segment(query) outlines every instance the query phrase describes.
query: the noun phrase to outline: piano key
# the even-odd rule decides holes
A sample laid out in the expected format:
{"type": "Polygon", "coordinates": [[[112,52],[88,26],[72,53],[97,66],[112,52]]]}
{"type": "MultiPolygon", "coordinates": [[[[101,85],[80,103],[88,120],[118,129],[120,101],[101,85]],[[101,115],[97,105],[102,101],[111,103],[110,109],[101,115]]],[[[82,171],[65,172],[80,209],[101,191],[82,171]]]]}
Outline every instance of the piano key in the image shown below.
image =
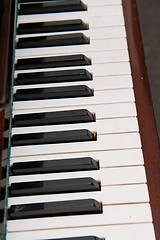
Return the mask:
{"type": "MultiPolygon", "coordinates": [[[[80,19],[84,22],[88,24],[89,22],[89,27],[92,28],[96,27],[113,26],[124,26],[124,19],[122,15],[114,15],[114,19],[113,16],[92,16],[90,17],[86,15],[87,16],[80,16],[80,19]]],[[[18,16],[17,23],[18,25],[21,24],[33,23],[42,22],[42,19],[38,19],[34,18],[33,17],[33,14],[31,20],[30,18],[24,19],[23,16],[18,16]]],[[[52,22],[53,20],[54,19],[50,16],[53,14],[44,14],[43,17],[43,22],[52,22]]],[[[78,18],[76,17],[71,15],[67,18],[66,16],[65,21],[68,21],[73,20],[78,18]]],[[[61,17],[59,17],[58,20],[54,20],[57,21],[63,21],[65,20],[61,17]]],[[[37,15],[34,16],[35,17],[37,17],[37,15]]]]}
{"type": "Polygon", "coordinates": [[[13,197],[26,196],[44,194],[52,194],[57,193],[55,194],[64,193],[80,192],[91,191],[100,191],[100,183],[95,180],[92,178],[71,178],[69,179],[57,180],[39,181],[16,183],[11,184],[9,191],[10,196],[13,197]]]}
{"type": "Polygon", "coordinates": [[[66,153],[79,152],[94,151],[92,150],[96,151],[126,149],[133,148],[137,148],[141,147],[141,143],[139,134],[137,133],[127,133],[123,134],[121,133],[119,134],[115,134],[101,135],[97,136],[97,141],[89,141],[84,143],[82,142],[75,143],[55,144],[47,144],[41,145],[35,146],[37,145],[23,146],[19,146],[14,147],[14,145],[11,149],[11,157],[26,156],[32,156],[36,155],[64,153],[65,151],[66,153]]]}
{"type": "Polygon", "coordinates": [[[8,223],[8,231],[11,232],[20,231],[41,230],[43,225],[43,230],[46,229],[52,229],[62,228],[60,229],[66,228],[64,229],[71,227],[73,231],[73,227],[81,227],[85,226],[86,228],[89,227],[98,225],[99,226],[103,225],[107,226],[116,224],[147,223],[151,223],[152,221],[151,211],[150,206],[148,203],[143,203],[145,204],[140,203],[142,204],[131,204],[121,205],[103,206],[103,213],[94,215],[95,214],[91,214],[80,216],[72,216],[62,217],[64,216],[58,217],[41,218],[35,219],[36,218],[25,220],[9,220],[8,223]]]}
{"type": "Polygon", "coordinates": [[[36,144],[34,145],[47,144],[52,144],[72,142],[87,141],[96,141],[96,137],[94,134],[87,130],[85,129],[81,129],[83,130],[64,131],[54,132],[46,132],[26,134],[21,134],[13,135],[12,140],[12,146],[22,146],[31,145],[36,144]]]}
{"type": "MultiPolygon", "coordinates": [[[[112,16],[113,19],[113,16],[122,16],[124,20],[122,6],[123,5],[119,4],[117,5],[106,5],[88,6],[88,7],[87,11],[78,11],[70,13],[71,12],[62,12],[58,14],[53,13],[43,14],[43,20],[44,22],[48,20],[54,21],[61,20],[74,19],[76,18],[81,19],[83,20],[85,18],[97,17],[112,16]]],[[[19,23],[36,22],[41,22],[42,20],[42,14],[32,14],[28,15],[18,15],[19,23]]],[[[87,22],[86,20],[85,22],[87,22]]]]}
{"type": "Polygon", "coordinates": [[[86,25],[81,19],[76,19],[74,20],[57,21],[49,22],[43,22],[23,24],[19,24],[18,29],[18,34],[31,34],[49,32],[58,32],[69,31],[80,30],[84,30],[88,29],[87,23],[86,25]]]}
{"type": "Polygon", "coordinates": [[[60,111],[41,113],[29,114],[15,115],[12,123],[14,127],[39,126],[43,125],[62,124],[66,124],[87,122],[91,122],[95,121],[95,118],[93,114],[91,113],[86,109],[81,109],[79,110],[64,111],[60,111]]]}
{"type": "Polygon", "coordinates": [[[76,54],[78,55],[70,55],[58,56],[48,57],[36,58],[18,59],[17,62],[16,67],[18,70],[29,69],[45,68],[62,67],[73,66],[77,66],[90,65],[91,63],[90,59],[85,56],[86,55],[80,54],[76,54]]]}
{"type": "MultiPolygon", "coordinates": [[[[89,158],[91,157],[96,160],[99,164],[100,168],[120,167],[125,166],[136,166],[143,165],[144,161],[142,151],[141,149],[124,149],[126,150],[106,151],[99,151],[95,152],[93,149],[91,152],[70,153],[59,154],[43,155],[27,156],[11,157],[10,162],[11,166],[11,168],[14,163],[19,163],[26,162],[26,164],[32,162],[36,163],[38,161],[49,161],[60,160],[64,158],[84,158],[88,157],[89,158]]],[[[4,161],[3,159],[2,164],[4,167],[4,161]]]]}
{"type": "Polygon", "coordinates": [[[114,50],[118,50],[127,49],[127,45],[126,38],[117,38],[111,39],[107,38],[109,39],[105,39],[93,40],[89,43],[91,44],[83,44],[78,46],[78,50],[76,45],[61,47],[49,47],[37,48],[17,49],[15,51],[17,58],[22,57],[32,56],[42,55],[40,56],[44,55],[57,54],[55,55],[64,54],[72,54],[70,53],[76,54],[87,53],[95,51],[100,52],[98,51],[114,50]]]}
{"type": "Polygon", "coordinates": [[[54,108],[58,107],[81,106],[83,105],[83,107],[89,105],[96,104],[96,105],[100,104],[109,103],[116,103],[133,102],[135,101],[134,96],[133,90],[131,89],[113,89],[115,90],[110,90],[94,91],[94,97],[90,97],[82,98],[83,97],[73,99],[69,98],[63,99],[43,100],[35,101],[18,101],[13,103],[14,108],[15,110],[28,109],[35,109],[41,108],[39,109],[45,108],[49,108],[54,106],[54,108]]]}
{"type": "Polygon", "coordinates": [[[43,126],[23,127],[13,128],[12,130],[12,134],[22,134],[35,133],[57,131],[69,131],[81,129],[85,128],[92,132],[97,132],[98,135],[104,134],[123,133],[133,132],[137,132],[139,131],[138,122],[136,117],[131,117],[133,118],[125,118],[105,119],[101,119],[91,123],[90,122],[81,124],[82,123],[73,124],[53,125],[47,126],[49,125],[43,126]]]}
{"type": "MultiPolygon", "coordinates": [[[[86,66],[84,70],[80,67],[61,68],[61,70],[58,68],[53,69],[54,71],[51,69],[43,69],[46,71],[41,70],[37,72],[34,72],[34,70],[29,73],[29,72],[16,75],[15,83],[22,84],[39,84],[38,87],[41,84],[53,83],[54,87],[56,82],[57,83],[61,83],[61,82],[66,85],[66,82],[73,82],[82,81],[82,85],[84,80],[88,81],[92,80],[92,74],[94,78],[93,85],[98,81],[103,80],[105,83],[105,76],[116,75],[114,76],[120,75],[130,75],[131,73],[130,66],[129,62],[122,62],[120,63],[108,63],[96,64],[92,66],[86,66]],[[100,79],[98,77],[104,77],[99,80],[100,79]],[[95,79],[97,76],[98,79],[95,79]]],[[[131,80],[130,76],[127,77],[131,80]]],[[[32,85],[31,88],[33,88],[32,85]]]]}
{"type": "Polygon", "coordinates": [[[92,80],[92,74],[85,69],[73,69],[69,70],[58,70],[60,71],[38,72],[22,73],[18,74],[16,79],[15,80],[15,84],[32,84],[49,83],[66,82],[83,81],[92,80]]]}
{"type": "Polygon", "coordinates": [[[48,68],[53,68],[66,67],[83,66],[88,65],[100,63],[105,63],[124,62],[128,62],[129,60],[129,56],[127,50],[114,50],[110,51],[97,52],[83,53],[86,55],[79,54],[75,55],[68,55],[70,54],[64,55],[52,55],[40,56],[28,58],[19,58],[16,60],[15,71],[15,76],[20,73],[25,73],[35,71],[39,71],[39,69],[44,69],[44,71],[48,68]]]}
{"type": "Polygon", "coordinates": [[[13,163],[13,165],[11,169],[12,175],[25,175],[49,173],[58,172],[70,172],[74,171],[97,170],[99,169],[99,162],[95,161],[93,158],[89,157],[85,157],[81,158],[68,158],[64,159],[40,161],[22,162],[13,163]]]}
{"type": "Polygon", "coordinates": [[[60,216],[68,215],[95,214],[102,213],[102,208],[101,203],[100,203],[93,199],[83,199],[85,200],[65,201],[44,203],[36,204],[16,205],[12,205],[9,210],[9,218],[12,219],[17,219],[34,218],[60,216]]]}
{"type": "Polygon", "coordinates": [[[86,11],[87,9],[86,5],[81,1],[79,0],[72,0],[68,1],[66,0],[62,0],[59,2],[55,1],[39,2],[38,3],[34,2],[30,4],[20,4],[19,14],[23,15],[24,14],[35,14],[52,13],[64,12],[81,11],[86,11]]]}
{"type": "MultiPolygon", "coordinates": [[[[134,102],[128,102],[124,103],[120,103],[108,104],[92,105],[88,105],[87,107],[87,110],[91,112],[95,115],[97,120],[100,119],[126,117],[133,117],[137,116],[136,107],[134,102]]],[[[49,108],[39,109],[41,108],[35,109],[16,110],[13,110],[13,116],[18,114],[42,113],[46,112],[59,111],[66,111],[79,110],[83,108],[84,108],[83,104],[82,106],[73,106],[58,108],[55,109],[54,106],[49,108]]]]}
{"type": "MultiPolygon", "coordinates": [[[[121,4],[121,1],[119,0],[100,0],[102,1],[98,3],[97,0],[92,0],[92,2],[89,1],[91,0],[83,0],[83,4],[84,3],[88,5],[92,5],[90,6],[95,5],[106,5],[104,4],[108,5],[121,4]]],[[[36,0],[19,0],[19,3],[25,3],[36,2],[36,0]]],[[[39,2],[52,1],[54,0],[38,0],[39,2]]]]}
{"type": "Polygon", "coordinates": [[[62,199],[65,201],[83,199],[91,198],[95,199],[100,202],[103,202],[103,205],[127,204],[130,203],[144,203],[149,202],[149,198],[147,185],[145,184],[132,184],[130,185],[108,186],[101,186],[101,191],[87,192],[78,192],[61,194],[39,195],[33,195],[29,197],[27,196],[13,197],[9,197],[8,200],[8,207],[9,209],[11,205],[28,204],[41,203],[46,202],[61,201],[62,199]]]}
{"type": "Polygon", "coordinates": [[[55,230],[50,229],[48,230],[43,229],[43,230],[23,232],[8,232],[7,237],[8,240],[21,240],[23,237],[23,240],[43,240],[47,237],[51,239],[54,239],[58,237],[61,238],[80,236],[84,236],[92,234],[93,235],[101,237],[103,239],[117,240],[117,235],[119,240],[122,240],[126,238],[129,240],[142,240],[143,238],[146,240],[151,240],[151,239],[155,240],[155,235],[153,225],[152,223],[141,223],[139,224],[134,224],[118,225],[98,226],[78,228],[57,229],[55,230]]]}
{"type": "MultiPolygon", "coordinates": [[[[129,166],[131,167],[104,168],[97,170],[92,171],[92,170],[87,171],[71,172],[73,173],[67,172],[54,173],[46,174],[40,174],[28,175],[10,176],[10,180],[9,184],[16,183],[27,182],[40,181],[55,180],[70,179],[72,173],[72,178],[83,178],[90,177],[95,179],[96,181],[101,182],[101,187],[106,186],[128,184],[133,184],[146,183],[146,176],[144,166],[129,166]]],[[[4,185],[3,180],[1,186],[4,187],[4,185]]]]}
{"type": "Polygon", "coordinates": [[[85,85],[79,85],[77,86],[68,86],[62,87],[44,88],[26,89],[18,89],[15,94],[14,97],[16,101],[39,100],[48,99],[56,99],[69,98],[73,98],[86,97],[93,96],[93,92],[90,88],[85,85]]]}
{"type": "Polygon", "coordinates": [[[50,47],[57,46],[61,46],[74,45],[89,44],[89,40],[84,34],[80,33],[72,33],[70,34],[61,35],[47,36],[36,37],[24,38],[19,38],[17,44],[17,48],[21,49],[22,48],[32,48],[47,47],[52,46],[50,47]]]}
{"type": "MultiPolygon", "coordinates": [[[[64,36],[70,34],[76,34],[80,33],[82,34],[91,41],[95,39],[95,40],[111,38],[117,38],[126,37],[126,33],[125,28],[124,26],[116,26],[112,27],[104,27],[90,28],[87,30],[79,30],[72,32],[74,31],[61,32],[60,31],[59,36],[64,36]]],[[[56,32],[51,32],[49,33],[40,33],[19,35],[18,34],[16,38],[17,42],[21,41],[21,39],[25,40],[25,42],[28,41],[32,40],[32,39],[36,41],[36,39],[40,39],[43,37],[47,39],[48,37],[52,37],[57,36],[58,33],[56,32]]],[[[31,44],[30,47],[32,47],[31,44]]],[[[74,46],[74,43],[73,44],[74,46]]],[[[53,45],[54,47],[54,44],[53,45]]]]}

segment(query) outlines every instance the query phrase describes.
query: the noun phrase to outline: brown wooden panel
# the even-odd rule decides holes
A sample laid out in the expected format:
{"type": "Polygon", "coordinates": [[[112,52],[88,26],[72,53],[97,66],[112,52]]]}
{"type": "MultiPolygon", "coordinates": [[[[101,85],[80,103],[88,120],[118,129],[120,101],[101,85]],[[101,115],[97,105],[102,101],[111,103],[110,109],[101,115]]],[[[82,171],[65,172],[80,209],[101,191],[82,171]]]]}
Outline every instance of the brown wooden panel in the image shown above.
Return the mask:
{"type": "Polygon", "coordinates": [[[150,90],[148,78],[145,63],[142,41],[138,16],[136,4],[136,0],[122,0],[122,3],[124,11],[125,21],[127,34],[127,38],[129,50],[131,64],[131,68],[133,79],[138,117],[139,124],[142,143],[142,147],[144,156],[145,166],[148,184],[153,218],[154,228],[155,226],[156,239],[160,240],[160,152],[158,136],[156,126],[153,109],[150,90]]]}

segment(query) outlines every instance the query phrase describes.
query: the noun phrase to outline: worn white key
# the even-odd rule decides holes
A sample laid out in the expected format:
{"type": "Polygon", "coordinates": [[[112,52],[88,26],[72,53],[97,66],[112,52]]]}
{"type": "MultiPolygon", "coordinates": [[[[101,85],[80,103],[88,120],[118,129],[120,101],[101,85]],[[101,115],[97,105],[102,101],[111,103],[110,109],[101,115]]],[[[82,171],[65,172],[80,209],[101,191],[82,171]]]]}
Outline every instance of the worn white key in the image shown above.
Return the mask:
{"type": "Polygon", "coordinates": [[[97,91],[102,90],[120,89],[129,88],[133,88],[133,83],[131,77],[131,75],[124,75],[118,76],[108,76],[94,77],[93,76],[94,80],[88,81],[84,81],[68,82],[52,83],[46,84],[20,85],[15,85],[14,88],[14,93],[15,93],[17,89],[28,89],[39,88],[52,87],[69,86],[82,85],[87,84],[88,87],[93,89],[97,91]]]}
{"type": "Polygon", "coordinates": [[[114,90],[94,91],[94,96],[81,98],[83,97],[76,98],[70,99],[72,98],[58,99],[41,100],[31,101],[18,101],[13,103],[13,108],[16,110],[26,109],[41,108],[56,107],[76,106],[80,105],[81,106],[85,106],[94,104],[99,105],[97,104],[112,103],[135,102],[134,101],[134,94],[133,89],[116,89],[114,90]]]}
{"type": "Polygon", "coordinates": [[[145,170],[143,166],[132,166],[130,167],[109,168],[103,168],[99,170],[91,171],[79,171],[70,173],[66,172],[60,173],[40,174],[30,175],[10,176],[9,183],[24,182],[41,181],[46,180],[50,180],[67,179],[74,178],[91,177],[98,181],[100,181],[102,186],[115,185],[128,184],[145,183],[146,179],[145,170]]]}
{"type": "Polygon", "coordinates": [[[108,15],[109,16],[119,15],[123,16],[122,6],[120,5],[103,5],[101,6],[88,6],[88,7],[87,11],[83,11],[69,12],[63,12],[57,13],[41,14],[19,15],[18,17],[18,21],[22,23],[22,22],[24,23],[36,21],[42,21],[43,18],[44,23],[48,17],[49,18],[53,20],[51,21],[56,21],[60,19],[66,20],[64,19],[70,19],[70,16],[74,17],[74,19],[81,19],[84,17],[106,16],[108,15]]]}
{"type": "Polygon", "coordinates": [[[115,186],[101,187],[101,191],[91,192],[74,193],[64,194],[58,194],[42,195],[32,196],[16,197],[8,198],[8,209],[11,205],[24,204],[40,203],[47,202],[64,201],[75,200],[91,198],[95,199],[98,201],[103,203],[103,205],[119,204],[136,203],[144,203],[149,202],[148,190],[146,184],[138,184],[136,185],[129,185],[115,186]]]}
{"type": "MultiPolygon", "coordinates": [[[[104,63],[91,65],[85,66],[85,69],[89,71],[89,72],[93,74],[93,76],[97,77],[113,75],[127,75],[131,74],[130,65],[130,63],[128,62],[122,62],[118,63],[104,63]]],[[[77,69],[81,69],[84,67],[80,66],[75,66],[73,67],[66,67],[60,68],[48,69],[50,68],[45,69],[45,72],[50,72],[51,70],[55,71],[64,70],[77,69]]],[[[43,68],[42,70],[41,68],[39,72],[43,72],[43,68]]],[[[29,72],[33,72],[35,71],[31,71],[29,72]]],[[[74,85],[74,83],[71,84],[74,85]]],[[[67,86],[67,83],[66,84],[67,86]]]]}
{"type": "Polygon", "coordinates": [[[107,5],[117,5],[121,4],[121,0],[103,0],[99,1],[95,0],[83,0],[83,4],[84,3],[89,6],[95,6],[104,5],[102,6],[107,5]]]}
{"type": "MultiPolygon", "coordinates": [[[[10,162],[11,166],[13,163],[20,162],[40,161],[43,160],[43,161],[48,160],[58,160],[72,158],[91,157],[97,161],[99,162],[100,168],[108,167],[108,168],[112,167],[129,166],[134,166],[143,165],[144,161],[142,151],[141,149],[129,149],[127,150],[105,151],[95,152],[94,151],[90,152],[70,153],[48,155],[34,156],[33,156],[11,157],[10,162]]],[[[2,164],[4,164],[4,161],[2,161],[2,164]]]]}
{"type": "MultiPolygon", "coordinates": [[[[87,58],[91,59],[92,65],[99,63],[103,63],[118,62],[129,61],[129,57],[128,50],[124,49],[122,50],[113,50],[97,52],[96,51],[90,52],[83,52],[83,53],[87,58]]],[[[30,69],[28,70],[15,70],[16,73],[20,73],[34,71],[39,71],[42,69],[35,70],[37,69],[30,69]]],[[[56,54],[51,54],[53,55],[45,55],[48,57],[57,56],[56,54]]],[[[58,54],[58,56],[61,56],[64,54],[58,54]]],[[[39,55],[35,57],[45,57],[43,56],[39,56],[39,55]]],[[[24,57],[22,57],[18,59],[24,59],[24,57]]],[[[65,54],[70,56],[72,54],[65,54]]],[[[85,66],[82,67],[85,68],[85,66]]],[[[32,57],[33,59],[33,56],[32,57]]],[[[44,69],[43,70],[44,72],[44,69]]]]}
{"type": "MultiPolygon", "coordinates": [[[[81,20],[89,25],[89,28],[97,27],[114,26],[124,26],[124,19],[123,15],[114,15],[114,17],[112,16],[89,16],[85,15],[80,17],[81,20]]],[[[37,19],[35,14],[33,19],[33,14],[31,19],[26,16],[27,18],[27,19],[23,16],[18,16],[18,18],[17,25],[21,23],[25,23],[26,20],[29,23],[40,22],[48,22],[53,21],[53,14],[44,14],[43,17],[43,19],[38,17],[38,19],[37,19]]],[[[68,16],[69,17],[64,19],[64,17],[59,15],[58,14],[59,21],[67,20],[71,20],[78,19],[74,17],[76,16],[72,16],[72,14],[71,14],[68,16]]],[[[96,0],[98,4],[98,2],[101,2],[96,0]]],[[[55,17],[55,12],[54,15],[55,17]]]]}
{"type": "Polygon", "coordinates": [[[125,240],[123,239],[132,240],[143,240],[141,239],[150,240],[155,240],[155,235],[153,225],[152,223],[140,223],[138,224],[117,225],[103,226],[99,226],[85,227],[85,226],[78,228],[52,229],[47,230],[43,229],[38,231],[15,232],[9,232],[7,235],[7,240],[38,240],[36,239],[42,240],[46,238],[51,239],[60,239],[64,238],[75,237],[90,236],[90,235],[99,237],[100,238],[108,240],[117,240],[117,236],[119,240],[125,240]]]}
{"type": "Polygon", "coordinates": [[[62,228],[77,227],[91,226],[102,225],[120,224],[141,223],[147,223],[152,222],[152,218],[150,206],[148,203],[144,203],[146,204],[133,204],[121,205],[103,206],[103,213],[101,214],[96,214],[77,216],[54,217],[44,218],[31,219],[21,220],[12,220],[8,221],[8,232],[22,231],[33,230],[52,229],[62,228]]]}
{"type": "Polygon", "coordinates": [[[55,54],[69,54],[73,53],[77,54],[81,54],[84,52],[91,52],[95,51],[100,52],[98,51],[112,50],[116,50],[127,49],[127,43],[126,38],[114,38],[112,39],[107,39],[93,40],[88,44],[78,45],[78,49],[77,46],[77,45],[70,46],[50,47],[36,48],[20,49],[16,49],[15,51],[17,58],[21,57],[34,56],[40,55],[55,54]]]}
{"type": "Polygon", "coordinates": [[[100,28],[100,27],[95,28],[91,28],[88,30],[78,30],[73,32],[73,31],[57,32],[44,33],[30,34],[17,35],[16,37],[17,43],[19,39],[25,37],[27,38],[32,37],[47,36],[62,35],[71,34],[79,32],[83,33],[86,37],[90,39],[91,42],[94,39],[100,39],[115,38],[126,37],[126,33],[125,28],[124,26],[113,26],[111,27],[104,27],[100,28]]]}
{"type": "Polygon", "coordinates": [[[13,112],[13,116],[17,114],[21,114],[36,113],[45,112],[60,111],[64,110],[65,111],[80,109],[84,109],[85,108],[95,115],[97,119],[115,118],[120,117],[130,117],[137,116],[136,107],[134,102],[131,102],[127,103],[121,103],[109,104],[93,105],[83,106],[85,105],[76,106],[72,106],[60,108],[56,108],[56,110],[53,105],[53,107],[40,109],[41,108],[35,109],[18,110],[14,110],[13,112]]]}
{"type": "Polygon", "coordinates": [[[67,124],[55,125],[39,126],[27,127],[23,127],[13,128],[12,131],[12,135],[17,134],[35,133],[44,132],[50,132],[54,131],[55,132],[59,131],[74,130],[83,129],[87,129],[92,132],[97,132],[97,134],[102,134],[117,133],[134,132],[138,132],[139,130],[137,119],[137,118],[133,117],[135,118],[120,118],[110,119],[96,120],[96,122],[87,123],[67,124]]]}
{"type": "Polygon", "coordinates": [[[114,150],[123,149],[136,148],[140,148],[141,146],[141,142],[140,137],[138,133],[128,133],[122,134],[116,134],[100,135],[97,137],[97,141],[72,143],[58,144],[35,145],[26,146],[14,147],[11,148],[11,157],[26,156],[37,155],[50,154],[65,153],[80,152],[95,151],[114,150]]]}

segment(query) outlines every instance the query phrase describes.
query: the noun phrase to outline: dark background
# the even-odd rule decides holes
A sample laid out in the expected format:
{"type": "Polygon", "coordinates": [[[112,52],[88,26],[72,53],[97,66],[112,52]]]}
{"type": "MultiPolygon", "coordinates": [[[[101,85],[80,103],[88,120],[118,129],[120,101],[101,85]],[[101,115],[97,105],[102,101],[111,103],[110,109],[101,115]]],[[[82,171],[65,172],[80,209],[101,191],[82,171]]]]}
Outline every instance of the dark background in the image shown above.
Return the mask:
{"type": "Polygon", "coordinates": [[[145,55],[147,69],[149,78],[154,108],[155,115],[157,124],[157,128],[159,133],[159,140],[160,138],[160,0],[137,0],[137,4],[141,29],[142,36],[145,55]]]}

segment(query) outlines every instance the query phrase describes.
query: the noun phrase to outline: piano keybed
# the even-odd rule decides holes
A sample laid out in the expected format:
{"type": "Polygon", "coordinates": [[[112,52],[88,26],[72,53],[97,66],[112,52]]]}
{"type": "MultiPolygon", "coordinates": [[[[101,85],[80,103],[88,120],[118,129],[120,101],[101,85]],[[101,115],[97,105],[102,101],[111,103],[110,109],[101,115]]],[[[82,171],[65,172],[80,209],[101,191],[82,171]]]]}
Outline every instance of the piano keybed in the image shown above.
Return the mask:
{"type": "MultiPolygon", "coordinates": [[[[18,6],[19,13],[17,23],[17,29],[15,57],[15,82],[13,90],[12,133],[10,160],[10,167],[8,209],[6,240],[64,239],[69,240],[98,240],[102,239],[115,240],[156,240],[152,220],[152,216],[138,121],[126,34],[122,4],[121,0],[82,0],[38,1],[39,5],[33,1],[21,0],[18,6]]],[[[4,150],[3,164],[5,167],[7,154],[4,150]]],[[[1,180],[1,187],[5,189],[5,180],[1,180]]]]}

